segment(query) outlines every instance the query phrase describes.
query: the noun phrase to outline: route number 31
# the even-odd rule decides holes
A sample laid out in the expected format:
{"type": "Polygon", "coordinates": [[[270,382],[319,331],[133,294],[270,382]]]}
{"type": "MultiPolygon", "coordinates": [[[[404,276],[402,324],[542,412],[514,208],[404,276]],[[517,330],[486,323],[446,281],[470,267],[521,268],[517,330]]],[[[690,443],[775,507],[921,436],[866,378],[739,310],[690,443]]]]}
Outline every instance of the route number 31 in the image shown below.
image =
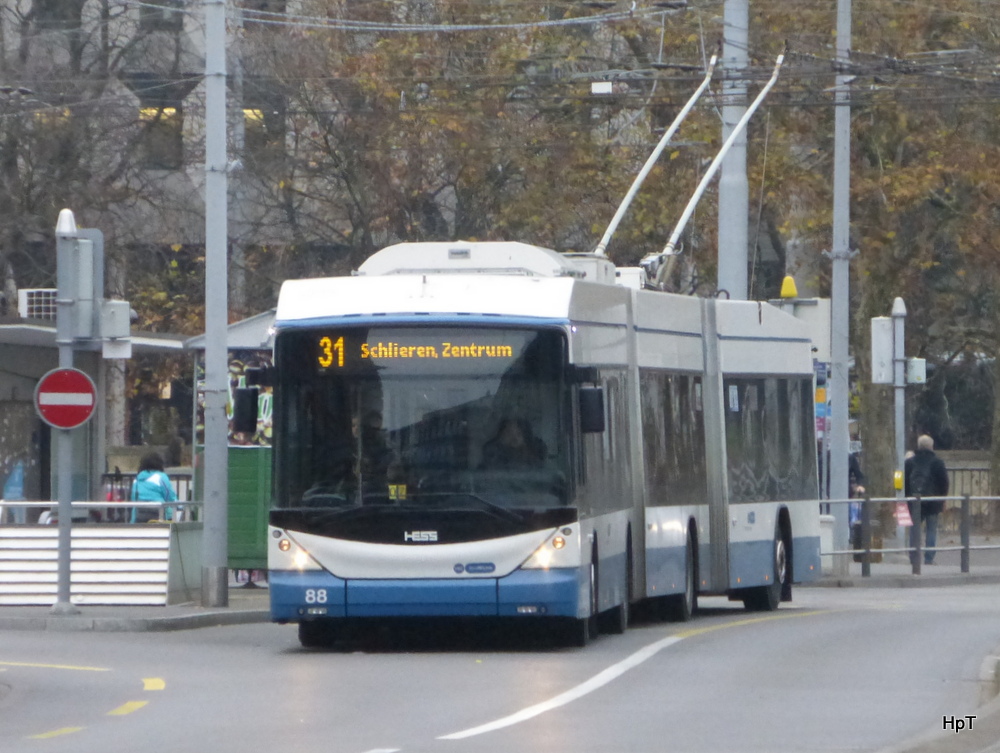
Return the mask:
{"type": "Polygon", "coordinates": [[[329,337],[324,336],[319,340],[320,354],[317,361],[322,368],[328,368],[336,362],[337,367],[344,367],[344,339],[342,335],[335,342],[329,337]]]}

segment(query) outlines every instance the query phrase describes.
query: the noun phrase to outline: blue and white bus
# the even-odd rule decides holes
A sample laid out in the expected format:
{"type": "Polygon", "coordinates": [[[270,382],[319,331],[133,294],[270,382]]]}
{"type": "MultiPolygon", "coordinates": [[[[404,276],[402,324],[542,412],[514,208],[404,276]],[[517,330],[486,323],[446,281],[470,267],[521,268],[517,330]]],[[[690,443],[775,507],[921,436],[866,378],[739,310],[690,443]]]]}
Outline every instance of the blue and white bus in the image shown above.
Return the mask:
{"type": "Polygon", "coordinates": [[[583,646],[597,629],[623,632],[633,605],[647,599],[664,615],[687,620],[696,609],[698,594],[723,594],[765,611],[791,596],[791,583],[816,578],[820,571],[811,345],[803,323],[765,303],[703,299],[625,287],[609,259],[506,242],[402,243],[377,252],[350,277],[288,281],[282,286],[275,318],[273,384],[274,495],[268,541],[271,616],[278,623],[298,623],[302,645],[320,645],[333,639],[347,620],[370,617],[474,616],[547,621],[583,646]]]}

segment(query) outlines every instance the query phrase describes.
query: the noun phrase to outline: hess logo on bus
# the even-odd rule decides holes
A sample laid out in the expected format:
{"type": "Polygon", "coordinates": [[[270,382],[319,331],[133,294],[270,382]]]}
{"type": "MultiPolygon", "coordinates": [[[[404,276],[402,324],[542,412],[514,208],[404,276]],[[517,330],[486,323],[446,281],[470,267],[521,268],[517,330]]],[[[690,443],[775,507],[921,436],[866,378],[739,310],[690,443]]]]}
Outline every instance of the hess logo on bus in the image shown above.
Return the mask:
{"type": "Polygon", "coordinates": [[[438,531],[407,531],[403,533],[405,542],[423,543],[438,542],[438,531]]]}

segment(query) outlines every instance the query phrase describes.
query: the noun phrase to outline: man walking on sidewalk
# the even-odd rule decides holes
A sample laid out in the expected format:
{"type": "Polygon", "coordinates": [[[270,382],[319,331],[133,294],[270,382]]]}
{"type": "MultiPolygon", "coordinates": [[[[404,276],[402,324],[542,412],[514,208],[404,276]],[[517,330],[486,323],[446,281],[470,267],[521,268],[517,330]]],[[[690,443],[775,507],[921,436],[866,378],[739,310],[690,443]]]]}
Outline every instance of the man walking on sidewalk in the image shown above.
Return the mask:
{"type": "MultiPolygon", "coordinates": [[[[926,434],[918,437],[916,453],[905,462],[905,493],[908,498],[921,497],[920,509],[922,522],[926,527],[924,558],[925,564],[933,564],[937,535],[938,519],[944,505],[944,499],[927,499],[947,496],[949,491],[949,480],[944,462],[933,451],[934,443],[932,438],[926,434]]],[[[910,546],[915,548],[919,542],[920,528],[914,524],[910,532],[910,546]]],[[[914,501],[908,503],[912,517],[915,513],[914,501]]],[[[910,552],[911,563],[916,564],[916,552],[910,552]]]]}

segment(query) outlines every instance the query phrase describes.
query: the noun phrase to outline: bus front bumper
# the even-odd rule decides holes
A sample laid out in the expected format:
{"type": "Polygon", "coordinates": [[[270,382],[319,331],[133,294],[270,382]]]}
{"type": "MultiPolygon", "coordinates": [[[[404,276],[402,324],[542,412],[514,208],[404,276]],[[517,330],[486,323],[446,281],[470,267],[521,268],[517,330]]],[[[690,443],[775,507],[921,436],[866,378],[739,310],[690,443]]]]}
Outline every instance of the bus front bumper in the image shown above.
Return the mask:
{"type": "Polygon", "coordinates": [[[283,623],[326,618],[450,616],[549,616],[578,617],[580,586],[578,570],[573,569],[552,569],[548,570],[518,570],[502,578],[345,580],[324,571],[270,571],[269,582],[272,621],[283,623]]]}

